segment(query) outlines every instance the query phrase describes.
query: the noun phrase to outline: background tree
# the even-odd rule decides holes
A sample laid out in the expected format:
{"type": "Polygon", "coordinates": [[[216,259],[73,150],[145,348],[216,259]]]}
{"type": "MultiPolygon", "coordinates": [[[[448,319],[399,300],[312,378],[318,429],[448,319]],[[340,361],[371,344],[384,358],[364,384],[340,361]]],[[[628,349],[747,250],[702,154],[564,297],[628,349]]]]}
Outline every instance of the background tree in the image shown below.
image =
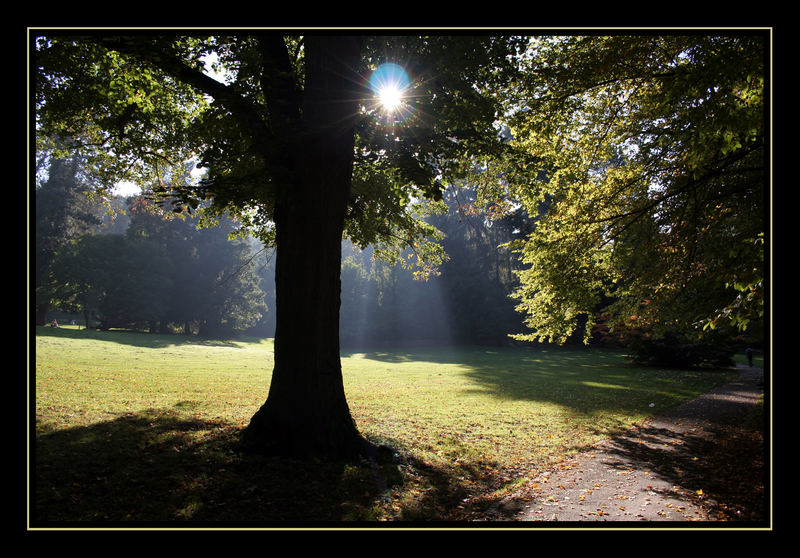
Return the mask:
{"type": "Polygon", "coordinates": [[[342,291],[341,298],[340,323],[340,341],[343,347],[359,347],[364,345],[367,340],[368,322],[368,317],[374,303],[374,283],[371,278],[369,272],[357,258],[352,256],[344,256],[342,263],[341,274],[342,291]]]}
{"type": "Polygon", "coordinates": [[[171,264],[158,244],[147,239],[113,234],[85,234],[59,251],[55,259],[54,274],[64,296],[62,300],[84,313],[86,326],[90,326],[95,315],[100,319],[101,328],[144,327],[151,322],[157,322],[164,315],[170,284],[171,264]]]}
{"type": "Polygon", "coordinates": [[[519,307],[533,331],[518,338],[562,341],[582,322],[588,340],[600,309],[617,330],[633,327],[659,338],[669,330],[694,339],[712,328],[726,325],[744,328],[763,319],[766,161],[765,148],[768,133],[764,120],[766,37],[738,33],[715,36],[593,36],[543,37],[532,41],[522,79],[511,88],[513,144],[520,149],[514,170],[481,191],[489,199],[516,199],[534,217],[544,208],[535,230],[517,245],[526,266],[520,273],[519,307]]]}
{"type": "Polygon", "coordinates": [[[506,37],[285,37],[267,32],[248,35],[217,37],[162,35],[63,37],[35,37],[37,115],[43,133],[81,138],[75,145],[91,152],[112,181],[135,175],[164,164],[164,159],[187,160],[196,155],[208,173],[198,189],[175,191],[189,207],[197,207],[201,198],[212,198],[211,211],[234,213],[247,223],[260,228],[261,239],[276,245],[276,304],[275,363],[268,399],[244,431],[243,445],[259,451],[294,455],[325,454],[347,456],[364,454],[365,445],[350,415],[343,388],[339,347],[341,238],[344,232],[358,244],[382,242],[404,247],[418,243],[430,231],[407,208],[414,197],[440,198],[443,178],[457,179],[465,166],[453,164],[470,154],[491,153],[503,148],[495,127],[500,108],[495,92],[515,69],[512,59],[521,41],[506,37]],[[378,104],[367,79],[383,61],[401,62],[410,77],[402,113],[378,104]],[[224,83],[204,73],[212,53],[219,68],[226,71],[224,83]]]}
{"type": "Polygon", "coordinates": [[[164,212],[149,200],[141,196],[130,200],[129,212],[131,219],[127,233],[133,236],[149,239],[160,244],[172,264],[171,287],[165,312],[157,327],[158,331],[165,333],[170,332],[169,324],[174,324],[186,334],[192,334],[194,325],[199,319],[200,300],[209,292],[204,291],[197,267],[198,252],[196,219],[190,219],[185,215],[179,216],[170,212],[164,212]]]}
{"type": "Polygon", "coordinates": [[[447,260],[436,265],[436,270],[425,273],[409,263],[421,256],[408,249],[391,261],[376,259],[372,248],[362,250],[346,241],[343,246],[341,327],[342,345],[347,348],[368,348],[420,345],[509,344],[508,332],[522,329],[522,317],[514,310],[515,303],[507,296],[519,285],[514,271],[519,266],[516,257],[506,245],[529,229],[529,220],[521,210],[505,216],[495,215],[490,219],[487,210],[476,206],[475,189],[470,185],[448,187],[443,193],[443,200],[425,220],[439,232],[447,260]]]}
{"type": "Polygon", "coordinates": [[[58,308],[71,313],[83,313],[85,327],[90,328],[94,326],[94,318],[98,311],[99,302],[103,295],[96,272],[101,263],[104,254],[101,246],[95,246],[90,239],[93,235],[86,234],[61,247],[53,258],[53,264],[50,279],[51,283],[58,286],[54,300],[58,308]]]}
{"type": "Polygon", "coordinates": [[[131,236],[105,235],[100,238],[106,245],[106,253],[94,273],[104,281],[100,284],[104,294],[98,305],[102,328],[133,328],[142,329],[163,318],[171,284],[171,263],[159,244],[151,240],[131,236]]]}
{"type": "Polygon", "coordinates": [[[199,290],[205,294],[199,301],[200,324],[199,331],[200,335],[211,337],[229,337],[238,331],[243,331],[255,325],[267,309],[264,292],[260,289],[259,280],[255,272],[251,247],[243,238],[231,238],[227,235],[233,230],[229,221],[215,227],[198,230],[197,273],[196,279],[200,282],[199,290]]]}
{"type": "Polygon", "coordinates": [[[448,210],[445,214],[433,216],[430,221],[444,234],[443,245],[449,259],[440,266],[443,294],[452,327],[453,339],[459,343],[474,344],[508,344],[508,333],[519,331],[522,326],[519,314],[515,312],[514,303],[508,296],[520,285],[515,273],[520,264],[508,245],[529,231],[530,221],[521,209],[501,211],[493,204],[482,208],[477,201],[475,185],[467,184],[462,186],[449,188],[444,192],[448,210]]]}
{"type": "MultiPolygon", "coordinates": [[[[44,326],[47,312],[55,299],[61,296],[59,292],[60,285],[53,279],[51,265],[58,251],[71,240],[90,231],[92,227],[99,223],[98,215],[87,195],[93,189],[81,171],[83,166],[77,155],[67,159],[51,157],[43,157],[41,166],[47,169],[47,174],[42,184],[35,187],[35,291],[36,323],[44,326]]],[[[43,150],[42,155],[49,155],[49,150],[43,150]]]]}
{"type": "Polygon", "coordinates": [[[121,234],[106,232],[106,226],[97,227],[99,232],[84,234],[60,247],[55,253],[49,273],[51,297],[59,311],[84,314],[84,323],[91,328],[96,318],[103,328],[124,328],[166,333],[180,329],[187,334],[197,333],[209,337],[232,337],[256,325],[267,309],[253,262],[255,255],[250,243],[237,236],[229,237],[236,230],[231,220],[223,220],[218,226],[199,228],[197,218],[165,212],[141,197],[132,197],[124,203],[117,199],[116,204],[126,208],[126,225],[121,234]]]}

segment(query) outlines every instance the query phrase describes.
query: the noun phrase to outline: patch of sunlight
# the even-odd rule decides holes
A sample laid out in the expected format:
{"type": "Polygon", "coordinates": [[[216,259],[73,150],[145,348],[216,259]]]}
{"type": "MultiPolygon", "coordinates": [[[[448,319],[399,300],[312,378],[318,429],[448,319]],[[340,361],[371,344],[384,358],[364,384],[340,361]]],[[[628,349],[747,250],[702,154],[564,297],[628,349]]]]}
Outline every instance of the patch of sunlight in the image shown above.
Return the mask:
{"type": "Polygon", "coordinates": [[[612,389],[622,389],[626,390],[631,389],[627,386],[625,386],[596,382],[589,381],[585,381],[581,384],[591,387],[605,388],[612,389]]]}

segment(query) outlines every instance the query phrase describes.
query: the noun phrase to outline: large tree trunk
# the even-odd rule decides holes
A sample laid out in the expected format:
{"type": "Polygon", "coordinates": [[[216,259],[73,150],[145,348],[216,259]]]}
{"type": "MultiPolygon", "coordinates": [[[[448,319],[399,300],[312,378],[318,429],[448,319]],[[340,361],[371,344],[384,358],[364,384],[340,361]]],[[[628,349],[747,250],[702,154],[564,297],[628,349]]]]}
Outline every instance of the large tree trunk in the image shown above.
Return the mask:
{"type": "Polygon", "coordinates": [[[291,181],[276,200],[276,310],[275,363],[268,397],[243,433],[242,441],[245,448],[264,453],[302,457],[320,455],[349,458],[365,453],[366,445],[351,416],[344,390],[339,347],[341,244],[344,218],[352,174],[355,120],[358,95],[354,93],[360,49],[358,39],[310,37],[306,47],[307,70],[303,104],[303,127],[296,148],[289,151],[294,171],[291,181]]]}
{"type": "Polygon", "coordinates": [[[49,309],[49,304],[36,304],[36,325],[43,326],[47,325],[46,319],[47,313],[49,309]]]}

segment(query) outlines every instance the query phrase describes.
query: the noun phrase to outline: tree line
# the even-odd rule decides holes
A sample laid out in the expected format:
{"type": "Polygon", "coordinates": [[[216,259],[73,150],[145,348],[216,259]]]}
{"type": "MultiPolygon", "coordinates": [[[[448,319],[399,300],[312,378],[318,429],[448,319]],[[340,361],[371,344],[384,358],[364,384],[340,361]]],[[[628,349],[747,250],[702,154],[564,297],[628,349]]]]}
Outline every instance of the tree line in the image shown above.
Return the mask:
{"type": "Polygon", "coordinates": [[[81,314],[85,325],[102,329],[119,328],[165,333],[178,331],[216,337],[231,335],[257,325],[267,311],[264,292],[260,285],[262,278],[256,273],[251,245],[244,239],[228,238],[235,226],[229,219],[214,227],[198,228],[198,219],[163,211],[144,196],[91,201],[92,185],[78,159],[54,159],[50,160],[48,177],[36,190],[36,232],[37,236],[36,287],[37,324],[46,324],[48,310],[57,309],[68,313],[81,314]]]}
{"type": "MultiPolygon", "coordinates": [[[[237,223],[227,218],[205,228],[198,217],[166,211],[144,195],[92,201],[93,186],[78,157],[49,160],[47,177],[36,189],[37,274],[37,325],[45,325],[53,311],[82,315],[82,324],[103,329],[116,328],[151,332],[194,334],[209,337],[229,337],[243,334],[270,337],[275,333],[274,249],[251,237],[236,237],[237,223]]],[[[517,257],[504,244],[523,234],[529,222],[519,213],[494,221],[475,208],[475,187],[448,188],[438,209],[427,219],[439,232],[446,259],[427,277],[415,272],[409,261],[419,256],[409,249],[393,258],[383,257],[371,247],[361,248],[345,238],[343,242],[341,289],[340,336],[344,349],[405,344],[509,344],[509,333],[521,331],[522,322],[509,295],[516,286],[517,257]]]]}
{"type": "MultiPolygon", "coordinates": [[[[246,335],[272,337],[275,333],[275,250],[254,238],[237,236],[238,225],[230,218],[202,227],[200,217],[166,210],[144,195],[106,199],[93,197],[94,185],[79,156],[49,159],[47,177],[36,189],[36,324],[48,324],[48,311],[82,316],[81,324],[102,329],[112,328],[224,338],[246,335]]],[[[343,350],[410,345],[505,345],[516,342],[511,337],[525,330],[525,323],[514,299],[525,265],[513,247],[532,234],[538,221],[550,208],[544,203],[533,218],[523,208],[499,213],[480,205],[478,186],[467,183],[444,190],[442,199],[425,219],[437,231],[445,259],[429,273],[415,272],[411,260],[421,257],[409,248],[390,257],[371,247],[361,248],[345,238],[342,244],[340,340],[343,350]]],[[[590,342],[626,346],[638,361],[687,366],[702,363],[729,364],[736,336],[730,332],[707,332],[703,340],[692,339],[677,328],[652,339],[647,328],[631,326],[610,331],[603,315],[604,300],[593,307],[596,323],[592,328],[590,342]]],[[[750,344],[758,344],[761,332],[751,327],[750,344]]],[[[582,335],[573,334],[567,341],[579,343],[582,335]]]]}
{"type": "Polygon", "coordinates": [[[518,258],[504,244],[523,234],[530,222],[520,213],[495,221],[489,220],[484,211],[475,209],[475,188],[468,185],[445,190],[440,210],[427,218],[441,235],[441,245],[447,258],[425,279],[414,273],[409,262],[417,257],[413,250],[404,250],[395,261],[375,258],[373,249],[362,250],[346,241],[344,248],[342,266],[342,294],[340,324],[340,336],[343,347],[409,344],[455,344],[502,345],[512,343],[509,333],[520,332],[523,327],[522,317],[515,310],[516,303],[509,296],[518,284],[515,271],[519,268],[518,258]]]}

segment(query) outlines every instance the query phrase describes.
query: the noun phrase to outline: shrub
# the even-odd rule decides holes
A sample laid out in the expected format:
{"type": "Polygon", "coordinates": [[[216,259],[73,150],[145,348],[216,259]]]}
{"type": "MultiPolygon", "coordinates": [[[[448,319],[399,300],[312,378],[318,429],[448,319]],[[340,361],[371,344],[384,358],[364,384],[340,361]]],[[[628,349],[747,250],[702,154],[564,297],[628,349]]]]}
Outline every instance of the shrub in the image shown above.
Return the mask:
{"type": "Polygon", "coordinates": [[[682,334],[675,332],[668,332],[660,336],[655,336],[651,334],[640,334],[632,337],[629,346],[631,359],[637,364],[655,366],[666,366],[680,368],[702,367],[701,366],[720,368],[735,366],[733,356],[735,352],[735,348],[728,338],[717,335],[711,336],[695,341],[682,334]]]}

